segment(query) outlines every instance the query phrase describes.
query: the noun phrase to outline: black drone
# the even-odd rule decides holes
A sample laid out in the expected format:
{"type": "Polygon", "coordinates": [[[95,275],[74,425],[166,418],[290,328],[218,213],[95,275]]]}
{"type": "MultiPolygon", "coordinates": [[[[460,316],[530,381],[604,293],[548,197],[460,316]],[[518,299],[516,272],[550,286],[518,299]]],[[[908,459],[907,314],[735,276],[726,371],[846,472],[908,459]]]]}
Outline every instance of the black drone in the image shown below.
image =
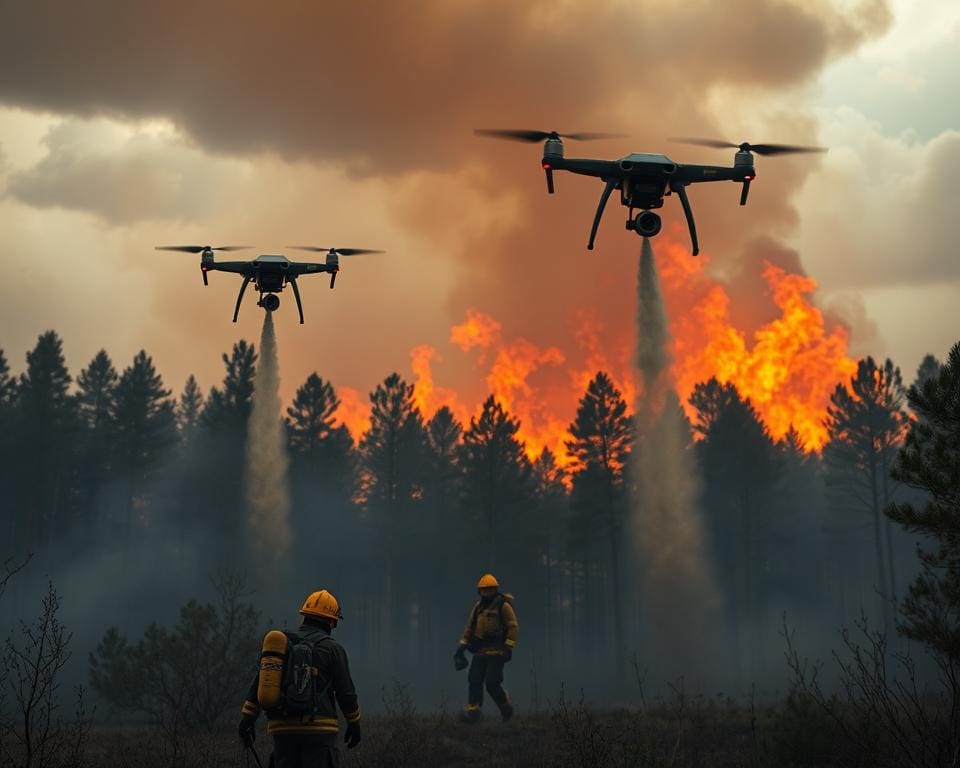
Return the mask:
{"type": "Polygon", "coordinates": [[[737,148],[732,167],[680,164],[661,154],[635,153],[616,160],[578,159],[564,157],[563,139],[586,140],[623,137],[621,134],[589,133],[562,134],[555,132],[503,129],[476,129],[476,135],[533,143],[544,141],[542,165],[545,172],[548,192],[554,194],[553,171],[560,170],[600,178],[605,184],[594,218],[587,247],[592,250],[600,221],[609,197],[614,190],[620,190],[621,204],[629,209],[626,228],[643,237],[653,237],[661,231],[661,217],[650,209],[662,208],[664,197],[676,191],[681,202],[691,235],[693,255],[700,253],[694,218],[685,187],[696,182],[733,181],[742,183],[740,205],[746,204],[751,181],[756,177],[753,154],[766,155],[824,152],[824,148],[768,144],[733,143],[708,139],[680,138],[671,141],[717,148],[737,148]],[[641,211],[634,216],[635,208],[641,211]]]}
{"type": "Polygon", "coordinates": [[[278,295],[288,283],[293,289],[299,314],[300,324],[304,323],[302,304],[296,278],[306,274],[330,273],[330,289],[334,288],[336,277],[340,269],[338,257],[364,254],[383,253],[383,251],[351,248],[325,248],[309,246],[289,246],[302,250],[327,253],[325,262],[294,262],[281,255],[261,255],[250,261],[236,261],[216,262],[213,251],[228,251],[241,250],[252,246],[224,246],[220,247],[186,245],[182,246],[159,246],[155,249],[201,254],[200,266],[204,285],[208,285],[207,272],[219,271],[235,273],[243,276],[233,318],[236,323],[243,296],[248,284],[253,281],[259,293],[258,305],[271,312],[279,308],[280,301],[278,295]]]}

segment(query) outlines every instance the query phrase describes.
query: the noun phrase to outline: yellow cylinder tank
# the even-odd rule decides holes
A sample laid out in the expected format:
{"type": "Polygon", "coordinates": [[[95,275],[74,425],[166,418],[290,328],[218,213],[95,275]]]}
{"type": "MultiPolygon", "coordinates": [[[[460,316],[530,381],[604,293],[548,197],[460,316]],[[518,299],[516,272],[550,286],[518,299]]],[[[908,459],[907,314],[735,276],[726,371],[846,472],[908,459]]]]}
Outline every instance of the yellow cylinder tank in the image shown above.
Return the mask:
{"type": "Polygon", "coordinates": [[[258,701],[261,707],[269,709],[279,705],[282,689],[282,681],[283,669],[287,646],[287,637],[282,631],[272,630],[264,638],[260,658],[260,667],[258,689],[258,701]]]}

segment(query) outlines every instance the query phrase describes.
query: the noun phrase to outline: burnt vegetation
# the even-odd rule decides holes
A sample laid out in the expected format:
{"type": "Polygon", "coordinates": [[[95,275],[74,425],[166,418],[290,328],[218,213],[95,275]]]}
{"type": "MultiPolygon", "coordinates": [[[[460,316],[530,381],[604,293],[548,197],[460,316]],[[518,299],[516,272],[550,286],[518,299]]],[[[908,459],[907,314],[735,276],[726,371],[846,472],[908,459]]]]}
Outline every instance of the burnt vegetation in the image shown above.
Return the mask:
{"type": "Polygon", "coordinates": [[[630,536],[632,440],[630,406],[603,371],[591,380],[569,429],[571,464],[562,469],[549,451],[531,460],[517,437],[518,421],[492,397],[463,425],[445,408],[428,415],[417,410],[412,385],[394,372],[373,389],[370,431],[355,436],[337,419],[338,391],[316,372],[306,379],[283,414],[290,460],[291,546],[266,570],[246,529],[242,467],[257,352],[242,340],[224,355],[225,378],[205,395],[192,376],[175,396],[143,350],[121,369],[102,350],[74,378],[68,370],[58,334],[43,333],[16,375],[0,351],[0,464],[4,493],[4,547],[14,555],[0,569],[0,608],[11,631],[5,649],[0,747],[8,765],[233,765],[242,757],[231,729],[264,629],[291,621],[297,600],[319,583],[336,591],[348,616],[340,630],[366,699],[383,682],[386,694],[348,765],[557,765],[569,766],[738,765],[956,765],[960,747],[960,344],[944,365],[927,358],[908,390],[893,363],[863,359],[851,380],[836,387],[826,421],[830,439],[821,455],[806,452],[795,431],[774,442],[751,404],[731,385],[711,380],[696,386],[687,448],[699,470],[699,512],[712,579],[723,597],[712,639],[724,650],[724,694],[710,697],[691,681],[657,679],[657,660],[644,657],[644,609],[623,541],[630,536]],[[452,692],[459,704],[463,679],[449,669],[449,650],[468,612],[475,576],[492,568],[517,598],[522,640],[506,681],[528,705],[518,721],[469,729],[454,722],[452,704],[417,708],[452,692]],[[50,584],[35,620],[30,575],[50,573],[84,617],[80,658],[88,661],[72,679],[90,684],[100,725],[92,730],[91,693],[63,683],[76,642],[60,617],[64,599],[50,584]],[[71,592],[70,569],[96,576],[71,592]],[[205,592],[200,586],[211,571],[220,574],[205,592]],[[636,676],[623,667],[632,652],[636,676]]]}

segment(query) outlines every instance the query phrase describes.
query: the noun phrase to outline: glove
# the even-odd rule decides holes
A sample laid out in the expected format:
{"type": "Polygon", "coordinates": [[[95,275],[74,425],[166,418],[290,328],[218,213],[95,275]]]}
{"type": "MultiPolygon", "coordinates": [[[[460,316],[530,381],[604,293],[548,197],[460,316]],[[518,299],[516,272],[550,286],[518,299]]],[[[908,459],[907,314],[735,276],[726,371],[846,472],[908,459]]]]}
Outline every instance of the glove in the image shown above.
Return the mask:
{"type": "Polygon", "coordinates": [[[256,718],[249,716],[243,716],[240,721],[238,730],[240,738],[246,746],[251,747],[255,740],[255,728],[256,718]]]}
{"type": "Polygon", "coordinates": [[[348,749],[352,749],[360,743],[361,739],[361,729],[359,721],[355,721],[353,722],[348,722],[344,740],[348,749]]]}
{"type": "Polygon", "coordinates": [[[506,647],[504,655],[505,655],[505,662],[507,662],[511,661],[512,657],[512,650],[510,647],[506,647]]]}
{"type": "Polygon", "coordinates": [[[465,647],[460,645],[454,655],[454,662],[456,671],[461,671],[469,665],[465,655],[465,647]]]}

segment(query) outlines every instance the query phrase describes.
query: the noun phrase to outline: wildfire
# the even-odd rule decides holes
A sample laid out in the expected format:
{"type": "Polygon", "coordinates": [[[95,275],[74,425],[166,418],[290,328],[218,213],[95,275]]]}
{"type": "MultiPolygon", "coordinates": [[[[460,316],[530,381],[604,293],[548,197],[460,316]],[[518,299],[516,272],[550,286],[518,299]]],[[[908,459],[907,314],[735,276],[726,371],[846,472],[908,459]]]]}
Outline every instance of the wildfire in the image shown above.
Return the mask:
{"type": "Polygon", "coordinates": [[[857,362],[846,354],[849,339],[847,329],[838,325],[828,331],[822,312],[810,303],[808,297],[816,288],[816,282],[808,277],[789,273],[766,261],[762,274],[780,315],[755,331],[749,344],[745,334],[733,326],[730,317],[730,300],[723,286],[702,276],[703,264],[692,271],[681,254],[678,269],[663,269],[668,301],[675,292],[699,289],[698,300],[685,312],[671,315],[672,353],[672,373],[678,394],[692,418],[693,410],[687,401],[696,384],[715,376],[721,383],[733,383],[743,397],[749,398],[775,440],[784,437],[793,425],[807,450],[821,450],[828,437],[823,421],[832,391],[838,383],[847,381],[856,372],[857,362]]]}
{"type": "MultiPolygon", "coordinates": [[[[663,238],[656,251],[670,324],[671,375],[679,398],[691,418],[694,412],[687,401],[696,384],[714,377],[724,383],[733,383],[742,395],[750,399],[774,439],[781,439],[792,426],[798,431],[807,450],[820,450],[828,438],[822,423],[832,390],[856,372],[856,361],[847,356],[848,332],[841,326],[828,328],[822,312],[810,302],[816,281],[766,262],[761,272],[777,315],[750,334],[736,327],[731,319],[731,300],[724,284],[705,275],[706,258],[692,258],[687,250],[663,238]]],[[[444,405],[466,426],[487,393],[493,395],[520,425],[518,434],[532,460],[548,447],[562,466],[569,461],[564,444],[569,438],[568,428],[588,383],[601,369],[610,375],[631,407],[640,384],[635,378],[632,358],[636,345],[632,330],[616,332],[605,327],[596,309],[577,306],[570,314],[570,347],[540,346],[510,331],[490,315],[470,307],[463,322],[451,327],[449,359],[469,355],[486,386],[486,394],[474,401],[454,389],[436,384],[435,370],[440,372],[445,358],[432,345],[415,346],[410,353],[415,402],[426,420],[444,405]]],[[[354,389],[340,388],[341,405],[337,415],[356,438],[369,427],[369,404],[354,389]]]]}

